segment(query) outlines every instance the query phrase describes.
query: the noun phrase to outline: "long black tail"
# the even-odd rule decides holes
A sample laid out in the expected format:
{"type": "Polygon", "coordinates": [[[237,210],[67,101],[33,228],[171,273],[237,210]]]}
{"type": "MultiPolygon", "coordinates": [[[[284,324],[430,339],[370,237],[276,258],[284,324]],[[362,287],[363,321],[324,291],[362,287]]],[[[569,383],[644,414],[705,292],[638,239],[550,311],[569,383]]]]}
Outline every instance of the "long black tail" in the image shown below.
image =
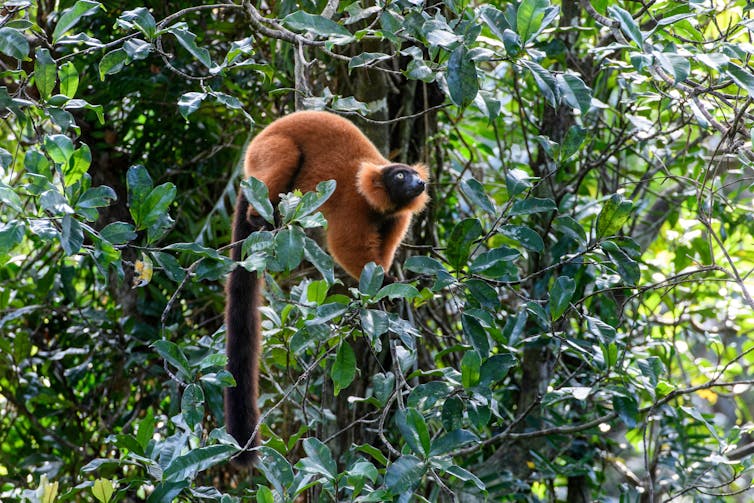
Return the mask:
{"type": "MultiPolygon", "coordinates": [[[[260,280],[255,272],[250,272],[239,266],[230,273],[226,287],[226,338],[227,370],[235,377],[236,387],[225,388],[225,419],[227,431],[243,446],[251,448],[258,446],[258,438],[253,433],[259,419],[259,410],[257,405],[259,364],[261,349],[259,305],[260,301],[260,280]]],[[[258,229],[249,220],[247,215],[249,204],[239,189],[234,216],[232,238],[233,242],[241,241],[258,229]]],[[[249,466],[256,461],[256,451],[247,450],[240,453],[234,460],[238,465],[249,466]]],[[[231,258],[236,261],[241,260],[242,256],[240,243],[231,249],[231,258]]]]}

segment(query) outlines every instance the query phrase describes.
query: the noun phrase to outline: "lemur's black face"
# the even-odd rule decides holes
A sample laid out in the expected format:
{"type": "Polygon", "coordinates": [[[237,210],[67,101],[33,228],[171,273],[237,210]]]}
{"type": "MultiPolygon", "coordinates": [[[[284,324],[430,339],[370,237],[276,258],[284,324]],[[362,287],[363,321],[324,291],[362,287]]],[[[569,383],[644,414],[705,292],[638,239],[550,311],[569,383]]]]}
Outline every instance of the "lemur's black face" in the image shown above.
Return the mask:
{"type": "Polygon", "coordinates": [[[385,188],[390,198],[396,205],[399,208],[408,204],[415,198],[425,191],[426,185],[417,172],[409,166],[401,164],[394,164],[384,168],[382,176],[385,188]]]}

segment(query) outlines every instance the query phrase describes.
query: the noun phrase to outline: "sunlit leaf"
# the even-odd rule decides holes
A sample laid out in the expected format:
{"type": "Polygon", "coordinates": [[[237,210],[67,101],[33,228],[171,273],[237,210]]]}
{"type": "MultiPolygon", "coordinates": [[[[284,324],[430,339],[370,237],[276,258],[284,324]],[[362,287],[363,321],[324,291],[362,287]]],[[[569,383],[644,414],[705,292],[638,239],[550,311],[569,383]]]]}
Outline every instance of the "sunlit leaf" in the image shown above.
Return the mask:
{"type": "Polygon", "coordinates": [[[70,8],[64,10],[56,25],[52,35],[52,41],[54,45],[64,34],[75,26],[80,21],[82,17],[88,16],[93,14],[102,7],[101,3],[88,0],[79,0],[70,8]]]}
{"type": "Polygon", "coordinates": [[[57,82],[57,68],[55,60],[51,56],[49,50],[45,48],[38,48],[35,53],[34,74],[36,86],[39,91],[42,98],[45,99],[49,98],[57,82]]]}
{"type": "Polygon", "coordinates": [[[30,48],[29,44],[25,37],[20,31],[13,28],[5,27],[0,27],[0,52],[18,60],[22,60],[26,58],[29,52],[30,48]]]}

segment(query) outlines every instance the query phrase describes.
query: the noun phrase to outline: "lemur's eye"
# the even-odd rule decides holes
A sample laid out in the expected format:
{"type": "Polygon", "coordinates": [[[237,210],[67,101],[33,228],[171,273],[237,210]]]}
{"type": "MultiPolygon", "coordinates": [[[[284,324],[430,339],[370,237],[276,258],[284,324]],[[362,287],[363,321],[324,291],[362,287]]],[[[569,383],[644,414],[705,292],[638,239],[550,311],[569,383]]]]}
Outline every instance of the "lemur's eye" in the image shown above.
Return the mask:
{"type": "Polygon", "coordinates": [[[397,173],[396,175],[396,179],[399,180],[403,180],[405,177],[404,173],[397,173]]]}

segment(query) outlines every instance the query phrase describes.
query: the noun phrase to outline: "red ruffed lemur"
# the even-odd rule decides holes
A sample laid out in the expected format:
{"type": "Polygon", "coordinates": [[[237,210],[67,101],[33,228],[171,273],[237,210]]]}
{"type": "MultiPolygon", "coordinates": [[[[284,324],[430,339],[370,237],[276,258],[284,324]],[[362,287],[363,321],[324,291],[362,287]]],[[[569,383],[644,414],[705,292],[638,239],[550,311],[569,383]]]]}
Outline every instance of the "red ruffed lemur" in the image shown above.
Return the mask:
{"type": "MultiPolygon", "coordinates": [[[[336,180],[336,190],[320,209],[328,223],[325,238],[328,250],[338,264],[351,276],[358,279],[365,264],[375,262],[388,272],[396,251],[408,230],[413,214],[421,211],[429,200],[426,190],[429,174],[425,166],[392,163],[383,157],[365,135],[348,120],[328,112],[302,111],[278,119],[265,128],[248,146],[245,158],[245,177],[252,176],[266,183],[273,206],[279,202],[281,194],[297,189],[312,192],[321,181],[336,180]]],[[[227,368],[235,378],[236,386],[225,389],[225,418],[227,430],[246,449],[234,459],[238,465],[249,465],[255,462],[257,438],[252,439],[259,417],[257,404],[260,345],[260,278],[254,273],[237,266],[229,276],[226,288],[226,337],[227,368]]],[[[234,215],[231,258],[237,261],[242,259],[240,242],[255,231],[268,226],[239,191],[234,215]]],[[[386,273],[385,280],[390,283],[395,280],[386,273]]]]}

